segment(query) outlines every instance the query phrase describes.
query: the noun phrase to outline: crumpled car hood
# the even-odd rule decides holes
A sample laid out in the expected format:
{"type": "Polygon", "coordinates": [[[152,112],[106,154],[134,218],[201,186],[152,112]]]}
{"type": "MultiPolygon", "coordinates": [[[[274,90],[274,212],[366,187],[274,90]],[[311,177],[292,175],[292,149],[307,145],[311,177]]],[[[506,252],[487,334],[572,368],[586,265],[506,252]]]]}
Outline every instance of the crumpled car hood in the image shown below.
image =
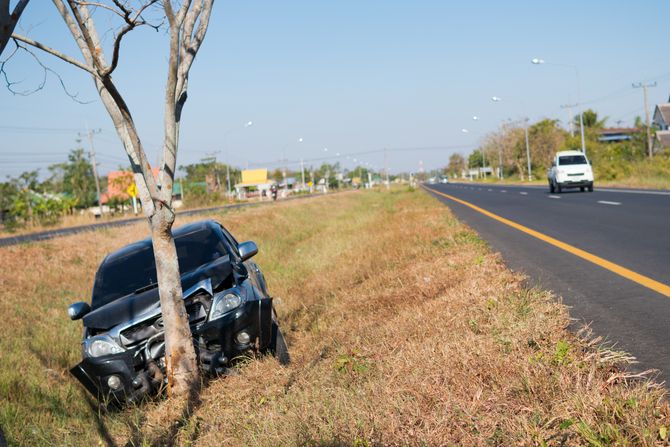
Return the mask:
{"type": "MultiPolygon", "coordinates": [[[[88,313],[83,319],[84,326],[90,329],[99,330],[107,330],[119,324],[127,321],[150,310],[160,306],[158,288],[154,288],[137,294],[129,294],[88,313]]],[[[228,256],[224,256],[182,276],[181,283],[184,291],[202,280],[210,278],[213,290],[232,274],[232,267],[228,256]]]]}

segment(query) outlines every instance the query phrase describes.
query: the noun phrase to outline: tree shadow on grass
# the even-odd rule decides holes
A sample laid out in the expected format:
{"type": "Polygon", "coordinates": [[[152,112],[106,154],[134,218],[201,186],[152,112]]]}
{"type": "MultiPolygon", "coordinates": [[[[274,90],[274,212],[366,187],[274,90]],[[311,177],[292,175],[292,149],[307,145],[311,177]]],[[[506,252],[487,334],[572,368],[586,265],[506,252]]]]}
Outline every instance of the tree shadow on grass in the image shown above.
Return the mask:
{"type": "MultiPolygon", "coordinates": [[[[98,433],[107,447],[118,447],[115,442],[103,419],[103,413],[108,412],[98,401],[87,393],[82,393],[90,412],[94,419],[98,433]]],[[[38,395],[41,400],[49,403],[52,411],[64,415],[69,414],[69,409],[63,401],[58,396],[51,394],[47,394],[37,390],[38,395]]],[[[27,347],[31,352],[39,361],[44,369],[47,371],[51,370],[50,364],[50,360],[42,350],[35,348],[30,342],[27,347]]],[[[74,380],[71,376],[66,380],[74,380]]],[[[58,365],[64,367],[67,369],[67,365],[58,365]]],[[[0,441],[0,447],[4,447],[2,443],[0,441]]]]}
{"type": "MultiPolygon", "coordinates": [[[[172,446],[176,445],[178,432],[191,422],[191,417],[195,411],[199,408],[202,403],[200,393],[205,384],[191,391],[185,399],[176,403],[176,405],[182,408],[178,415],[167,415],[167,427],[159,430],[155,433],[143,433],[141,429],[142,424],[138,424],[134,426],[129,440],[124,447],[133,447],[148,444],[152,446],[172,446]]],[[[199,426],[197,425],[191,436],[191,441],[195,441],[199,434],[199,426]]],[[[166,411],[167,408],[173,408],[175,405],[169,401],[161,411],[166,411]]]]}
{"type": "Polygon", "coordinates": [[[97,400],[87,394],[84,394],[88,406],[95,421],[97,430],[103,441],[107,447],[117,447],[117,445],[110,433],[104,421],[101,413],[105,411],[97,400]]]}

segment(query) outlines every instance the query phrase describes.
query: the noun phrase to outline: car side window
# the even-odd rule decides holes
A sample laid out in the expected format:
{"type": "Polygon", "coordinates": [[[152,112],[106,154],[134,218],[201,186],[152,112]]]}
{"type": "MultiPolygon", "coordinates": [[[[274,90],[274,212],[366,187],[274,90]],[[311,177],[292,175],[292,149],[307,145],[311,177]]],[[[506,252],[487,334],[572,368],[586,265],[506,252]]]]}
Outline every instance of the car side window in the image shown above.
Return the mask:
{"type": "Polygon", "coordinates": [[[235,254],[235,255],[239,256],[238,247],[238,243],[232,235],[221,225],[220,226],[221,232],[228,243],[233,250],[235,254]]]}

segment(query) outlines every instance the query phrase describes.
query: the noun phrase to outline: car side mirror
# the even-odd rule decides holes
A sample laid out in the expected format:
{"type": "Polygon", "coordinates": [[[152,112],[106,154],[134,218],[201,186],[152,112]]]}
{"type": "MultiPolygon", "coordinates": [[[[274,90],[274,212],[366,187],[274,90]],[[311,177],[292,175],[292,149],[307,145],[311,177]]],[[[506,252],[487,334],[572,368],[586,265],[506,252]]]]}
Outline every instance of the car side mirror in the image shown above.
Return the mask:
{"type": "Polygon", "coordinates": [[[258,248],[254,241],[247,241],[239,244],[238,249],[242,263],[247,260],[254,256],[258,253],[258,248]]]}
{"type": "Polygon", "coordinates": [[[85,302],[77,302],[72,304],[68,308],[68,314],[71,320],[78,320],[82,318],[91,311],[90,305],[85,302]]]}

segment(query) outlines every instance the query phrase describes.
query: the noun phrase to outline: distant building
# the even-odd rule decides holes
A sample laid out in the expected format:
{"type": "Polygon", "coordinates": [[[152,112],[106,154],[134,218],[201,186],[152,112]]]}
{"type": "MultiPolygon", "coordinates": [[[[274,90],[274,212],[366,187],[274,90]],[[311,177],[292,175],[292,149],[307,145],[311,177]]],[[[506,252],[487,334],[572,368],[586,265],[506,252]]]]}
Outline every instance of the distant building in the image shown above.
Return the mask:
{"type": "Polygon", "coordinates": [[[660,148],[670,147],[670,98],[668,102],[656,105],[653,117],[654,125],[657,127],[656,136],[657,141],[660,148]]]}
{"type": "MultiPolygon", "coordinates": [[[[134,183],[133,173],[129,171],[110,171],[107,176],[107,191],[101,193],[101,203],[106,204],[111,200],[116,199],[120,201],[125,201],[131,199],[127,191],[128,187],[134,183]]],[[[156,177],[158,172],[157,168],[155,168],[154,176],[156,177]]]]}
{"type": "Polygon", "coordinates": [[[271,185],[276,183],[275,181],[268,178],[268,169],[255,169],[253,170],[242,170],[241,174],[242,178],[241,182],[235,185],[236,194],[239,199],[243,199],[249,197],[258,196],[261,200],[265,197],[269,197],[270,196],[269,192],[271,185]]]}
{"type": "MultiPolygon", "coordinates": [[[[123,202],[131,201],[131,197],[128,193],[128,188],[135,183],[132,171],[110,171],[107,176],[107,190],[101,193],[101,203],[104,205],[103,210],[107,212],[109,206],[111,206],[110,201],[123,202]]],[[[173,183],[173,205],[176,209],[181,206],[182,195],[181,184],[178,180],[173,183]]],[[[158,179],[159,168],[152,168],[152,173],[155,179],[158,179]]],[[[97,214],[100,210],[96,207],[93,207],[93,212],[97,214]]],[[[122,205],[122,209],[126,208],[122,205]]]]}
{"type": "Polygon", "coordinates": [[[599,130],[599,134],[598,141],[605,142],[616,142],[627,141],[631,140],[634,134],[641,130],[637,128],[607,128],[599,130]]]}

